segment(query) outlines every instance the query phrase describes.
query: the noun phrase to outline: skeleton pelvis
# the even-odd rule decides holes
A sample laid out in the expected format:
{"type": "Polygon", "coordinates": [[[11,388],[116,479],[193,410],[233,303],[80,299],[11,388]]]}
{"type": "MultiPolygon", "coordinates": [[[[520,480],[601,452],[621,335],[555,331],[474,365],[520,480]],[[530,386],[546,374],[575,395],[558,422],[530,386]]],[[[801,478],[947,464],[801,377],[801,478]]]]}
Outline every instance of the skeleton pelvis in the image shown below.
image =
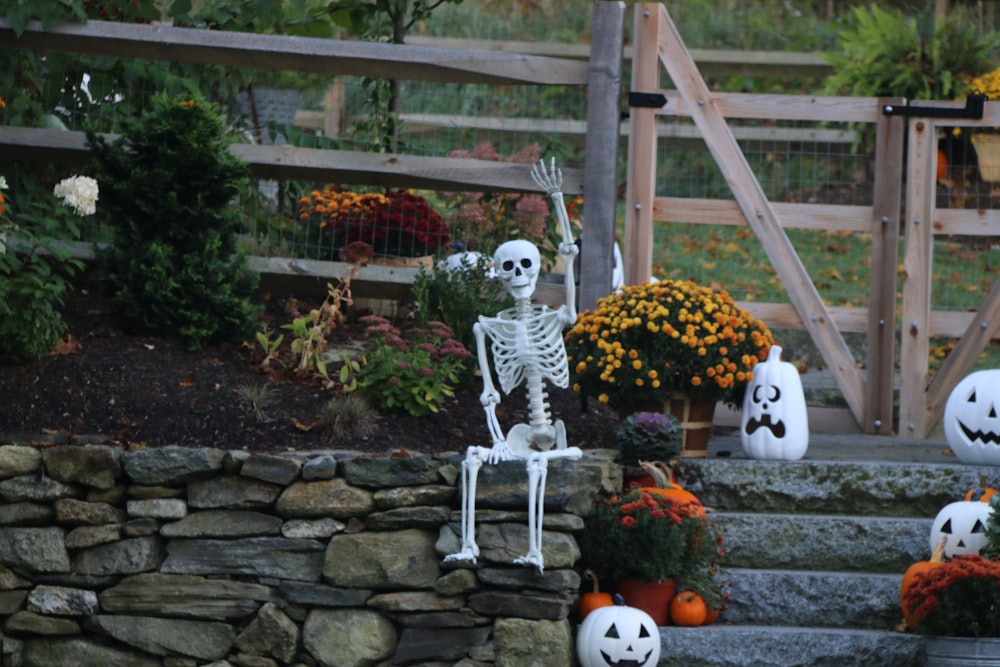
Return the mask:
{"type": "Polygon", "coordinates": [[[554,424],[549,424],[533,428],[530,424],[518,424],[512,427],[506,437],[508,447],[520,458],[527,458],[532,452],[547,451],[553,448],[562,449],[566,448],[566,435],[564,423],[558,419],[554,424]]]}

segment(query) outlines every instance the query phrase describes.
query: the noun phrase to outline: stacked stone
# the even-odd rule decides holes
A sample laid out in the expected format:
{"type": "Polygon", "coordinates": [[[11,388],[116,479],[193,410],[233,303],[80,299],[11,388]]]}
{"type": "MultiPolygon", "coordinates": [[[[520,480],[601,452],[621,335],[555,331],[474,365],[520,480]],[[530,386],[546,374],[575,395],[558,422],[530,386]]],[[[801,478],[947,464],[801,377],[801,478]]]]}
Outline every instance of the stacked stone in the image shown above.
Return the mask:
{"type": "Polygon", "coordinates": [[[34,667],[74,665],[187,667],[197,665],[263,667],[282,665],[349,667],[353,665],[572,665],[571,612],[580,582],[574,566],[580,554],[573,536],[597,491],[615,484],[615,466],[598,459],[552,465],[547,486],[543,573],[512,564],[527,549],[525,469],[521,462],[484,467],[479,484],[480,561],[476,567],[444,566],[442,556],[459,548],[456,481],[461,457],[363,457],[333,452],[275,456],[233,451],[169,447],[128,452],[102,445],[38,448],[16,444],[0,446],[0,623],[3,665],[34,667]]]}

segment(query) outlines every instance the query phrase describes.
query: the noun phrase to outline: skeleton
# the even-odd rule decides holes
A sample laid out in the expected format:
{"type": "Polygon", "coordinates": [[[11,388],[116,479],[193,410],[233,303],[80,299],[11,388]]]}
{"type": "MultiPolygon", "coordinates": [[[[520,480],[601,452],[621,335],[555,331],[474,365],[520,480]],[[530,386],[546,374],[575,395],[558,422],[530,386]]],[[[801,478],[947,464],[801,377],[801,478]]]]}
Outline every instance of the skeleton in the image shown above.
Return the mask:
{"type": "Polygon", "coordinates": [[[484,463],[492,464],[510,460],[525,460],[528,477],[528,552],[514,563],[533,566],[542,571],[544,567],[541,545],[545,486],[549,461],[562,458],[576,460],[583,456],[580,448],[566,446],[566,431],[562,420],[552,421],[545,391],[545,380],[562,389],[568,386],[568,365],[562,330],[576,321],[573,259],[579,250],[573,239],[561,190],[562,176],[552,159],[548,169],[543,160],[533,167],[531,177],[554,201],[562,239],[558,249],[565,262],[565,304],[554,310],[531,302],[541,267],[540,252],[532,243],[521,240],[507,241],[495,251],[493,267],[515,301],[515,305],[491,317],[480,316],[474,328],[484,387],[480,397],[493,447],[470,446],[462,465],[462,530],[460,551],[446,557],[445,561],[460,560],[475,562],[480,552],[475,540],[475,501],[478,472],[484,463]],[[492,379],[486,342],[488,337],[501,389],[507,394],[523,383],[526,387],[529,404],[529,424],[515,424],[505,436],[495,413],[501,397],[492,379]]]}

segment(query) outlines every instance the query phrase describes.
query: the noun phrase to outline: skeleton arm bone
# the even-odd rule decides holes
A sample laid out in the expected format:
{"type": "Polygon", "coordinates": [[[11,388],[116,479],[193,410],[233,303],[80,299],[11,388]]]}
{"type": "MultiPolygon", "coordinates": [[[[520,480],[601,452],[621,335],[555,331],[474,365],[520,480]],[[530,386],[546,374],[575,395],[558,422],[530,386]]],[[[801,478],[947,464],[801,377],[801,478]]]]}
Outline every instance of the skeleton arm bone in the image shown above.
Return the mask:
{"type": "Polygon", "coordinates": [[[561,190],[562,178],[561,170],[555,167],[555,161],[553,157],[547,170],[543,159],[532,168],[532,178],[553,200],[559,222],[562,241],[559,246],[559,253],[563,256],[565,268],[564,281],[566,292],[565,308],[561,309],[560,316],[566,326],[575,323],[577,316],[576,308],[575,285],[574,260],[579,250],[573,239],[572,231],[561,190]]]}
{"type": "Polygon", "coordinates": [[[504,444],[503,434],[496,416],[495,407],[500,401],[500,396],[493,382],[488,358],[487,349],[486,325],[478,321],[473,327],[474,336],[476,341],[478,362],[483,380],[484,388],[480,396],[480,400],[486,414],[486,419],[494,447],[504,444]]]}

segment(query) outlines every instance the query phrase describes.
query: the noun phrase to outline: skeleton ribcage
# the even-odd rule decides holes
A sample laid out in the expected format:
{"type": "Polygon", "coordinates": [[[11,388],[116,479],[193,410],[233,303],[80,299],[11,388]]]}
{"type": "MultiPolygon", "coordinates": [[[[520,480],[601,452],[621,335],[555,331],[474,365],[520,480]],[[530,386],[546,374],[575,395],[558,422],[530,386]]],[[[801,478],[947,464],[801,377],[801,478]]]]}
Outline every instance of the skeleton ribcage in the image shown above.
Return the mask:
{"type": "Polygon", "coordinates": [[[526,319],[511,319],[515,315],[514,308],[503,311],[495,318],[480,317],[480,321],[492,341],[492,350],[496,369],[502,390],[508,394],[523,382],[528,372],[534,369],[555,386],[565,388],[569,382],[566,354],[562,336],[562,323],[555,312],[543,307],[535,307],[526,319]]]}

